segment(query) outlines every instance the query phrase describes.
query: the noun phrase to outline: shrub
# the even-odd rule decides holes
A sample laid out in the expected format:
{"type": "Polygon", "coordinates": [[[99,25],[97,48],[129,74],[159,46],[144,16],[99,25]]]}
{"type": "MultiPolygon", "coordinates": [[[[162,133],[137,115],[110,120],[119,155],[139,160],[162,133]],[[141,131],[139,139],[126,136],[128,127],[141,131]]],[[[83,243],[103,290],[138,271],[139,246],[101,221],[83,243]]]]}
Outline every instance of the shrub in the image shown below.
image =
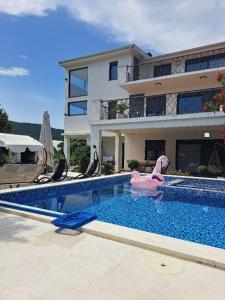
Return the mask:
{"type": "Polygon", "coordinates": [[[2,165],[9,163],[9,158],[8,154],[0,152],[0,166],[4,166],[2,165]]]}
{"type": "Polygon", "coordinates": [[[136,160],[128,160],[127,163],[128,163],[128,167],[129,167],[131,171],[136,170],[137,170],[139,166],[139,162],[136,160]]]}
{"type": "MultiPolygon", "coordinates": [[[[87,144],[85,140],[75,139],[73,140],[71,140],[70,154],[70,161],[71,165],[79,165],[81,157],[86,157],[90,158],[90,146],[88,145],[87,144]]],[[[82,158],[82,160],[86,160],[83,158],[82,158]]]]}
{"type": "Polygon", "coordinates": [[[191,173],[187,171],[177,170],[170,170],[172,171],[168,171],[167,174],[167,175],[171,175],[184,176],[190,176],[191,174],[191,173]]]}
{"type": "Polygon", "coordinates": [[[115,162],[113,161],[108,161],[106,162],[105,162],[102,164],[101,169],[102,174],[106,175],[110,175],[114,173],[114,168],[115,162]]]}
{"type": "Polygon", "coordinates": [[[80,173],[85,173],[87,169],[90,162],[90,160],[89,156],[85,155],[83,155],[80,157],[78,171],[80,173]]]}
{"type": "Polygon", "coordinates": [[[205,165],[200,165],[197,170],[198,173],[203,176],[208,174],[208,167],[205,165]]]}

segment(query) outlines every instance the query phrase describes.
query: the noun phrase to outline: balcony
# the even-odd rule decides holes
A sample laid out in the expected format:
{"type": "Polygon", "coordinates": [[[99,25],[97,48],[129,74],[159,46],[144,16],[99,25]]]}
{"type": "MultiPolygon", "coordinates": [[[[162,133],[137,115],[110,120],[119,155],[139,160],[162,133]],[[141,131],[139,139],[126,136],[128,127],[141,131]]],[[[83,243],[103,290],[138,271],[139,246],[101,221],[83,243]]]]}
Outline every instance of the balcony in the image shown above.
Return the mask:
{"type": "MultiPolygon", "coordinates": [[[[145,95],[140,94],[129,98],[101,101],[100,114],[100,120],[107,120],[111,121],[116,120],[122,120],[126,122],[132,119],[150,120],[156,117],[168,117],[173,118],[177,116],[181,117],[185,115],[191,116],[190,115],[194,114],[200,117],[200,115],[208,112],[212,112],[209,105],[213,101],[215,96],[220,90],[219,88],[200,90],[171,93],[166,94],[143,96],[145,95]]],[[[218,108],[217,112],[223,109],[222,108],[218,108]]],[[[215,111],[213,111],[213,112],[215,116],[215,111]]]]}
{"type": "Polygon", "coordinates": [[[156,79],[159,77],[169,76],[175,74],[179,74],[200,71],[219,68],[225,66],[225,48],[221,48],[215,50],[207,51],[200,53],[182,56],[174,57],[167,59],[160,58],[160,56],[155,59],[153,58],[149,61],[133,65],[134,66],[127,66],[127,82],[132,81],[155,78],[156,79]]]}
{"type": "Polygon", "coordinates": [[[122,83],[121,86],[131,94],[135,93],[148,92],[158,94],[160,90],[163,93],[173,92],[179,87],[180,90],[197,89],[204,89],[208,87],[213,87],[217,85],[216,78],[217,71],[225,71],[225,48],[223,48],[182,56],[175,56],[165,59],[165,56],[154,57],[145,62],[141,62],[132,66],[127,66],[126,82],[122,83]]]}

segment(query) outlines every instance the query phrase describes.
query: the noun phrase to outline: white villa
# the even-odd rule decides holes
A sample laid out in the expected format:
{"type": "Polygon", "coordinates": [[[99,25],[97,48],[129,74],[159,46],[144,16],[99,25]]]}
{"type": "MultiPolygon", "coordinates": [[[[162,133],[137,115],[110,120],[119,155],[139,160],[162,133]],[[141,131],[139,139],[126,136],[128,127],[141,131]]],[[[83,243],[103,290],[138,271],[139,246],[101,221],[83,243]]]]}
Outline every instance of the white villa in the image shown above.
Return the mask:
{"type": "Polygon", "coordinates": [[[127,169],[127,160],[136,159],[141,162],[150,161],[155,161],[159,155],[163,154],[167,155],[171,162],[170,168],[195,171],[199,165],[208,163],[215,143],[222,143],[221,133],[225,120],[223,111],[209,112],[203,110],[204,104],[212,100],[219,87],[216,77],[218,72],[225,72],[225,42],[157,56],[146,53],[134,44],[112,50],[62,61],[58,63],[65,68],[65,118],[64,135],[65,153],[68,160],[70,155],[70,138],[84,138],[91,146],[96,145],[98,153],[103,157],[115,160],[115,171],[119,172],[121,168],[127,169]],[[115,104],[126,103],[125,108],[121,113],[115,110],[115,104]]]}

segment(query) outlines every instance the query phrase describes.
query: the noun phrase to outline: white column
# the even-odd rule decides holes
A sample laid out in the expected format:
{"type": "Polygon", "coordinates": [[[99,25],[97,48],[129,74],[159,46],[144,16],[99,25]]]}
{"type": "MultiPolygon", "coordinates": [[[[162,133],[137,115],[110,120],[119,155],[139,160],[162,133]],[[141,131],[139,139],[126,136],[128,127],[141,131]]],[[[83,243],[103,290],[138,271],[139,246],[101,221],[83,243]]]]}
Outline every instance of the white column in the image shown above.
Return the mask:
{"type": "Polygon", "coordinates": [[[70,137],[68,136],[64,136],[64,151],[66,159],[68,164],[70,164],[70,137]]]}
{"type": "Polygon", "coordinates": [[[91,128],[91,137],[90,135],[91,143],[91,160],[93,160],[95,150],[97,153],[99,158],[100,164],[101,162],[101,152],[102,136],[102,132],[98,128],[92,127],[91,128]]]}
{"type": "Polygon", "coordinates": [[[120,132],[116,132],[115,135],[115,172],[118,173],[120,172],[121,162],[121,134],[120,132]]]}

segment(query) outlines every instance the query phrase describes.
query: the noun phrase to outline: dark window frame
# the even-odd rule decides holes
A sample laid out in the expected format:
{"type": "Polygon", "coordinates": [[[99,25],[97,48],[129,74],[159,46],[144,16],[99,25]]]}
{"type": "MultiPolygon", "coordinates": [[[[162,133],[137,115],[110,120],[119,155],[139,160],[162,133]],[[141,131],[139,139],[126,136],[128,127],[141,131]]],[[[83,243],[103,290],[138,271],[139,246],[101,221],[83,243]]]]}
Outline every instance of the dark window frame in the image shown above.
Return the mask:
{"type": "Polygon", "coordinates": [[[162,116],[166,115],[166,94],[162,94],[158,95],[154,95],[146,96],[146,105],[145,109],[146,117],[157,116],[162,116]],[[157,114],[157,112],[153,113],[150,113],[150,109],[154,107],[151,107],[151,101],[156,101],[158,100],[160,104],[160,111],[159,109],[157,114]],[[161,109],[163,109],[165,110],[160,112],[161,109]],[[162,113],[163,112],[165,113],[162,113]]]}
{"type": "Polygon", "coordinates": [[[144,93],[140,93],[138,94],[133,94],[129,96],[129,118],[131,118],[144,117],[145,111],[145,95],[144,93]],[[135,105],[135,101],[136,101],[140,102],[136,105],[140,107],[142,109],[134,111],[135,105]],[[132,103],[133,101],[133,105],[132,103]],[[133,108],[133,112],[132,110],[133,108]],[[136,115],[135,113],[136,111],[136,115]]]}
{"type": "Polygon", "coordinates": [[[68,116],[82,116],[87,115],[88,102],[87,104],[88,101],[86,100],[80,100],[82,101],[78,101],[68,102],[68,116]],[[70,106],[70,105],[76,103],[80,103],[81,102],[86,102],[86,109],[84,114],[71,114],[70,109],[71,111],[70,106]]]}
{"type": "MultiPolygon", "coordinates": [[[[219,67],[210,67],[210,61],[212,61],[214,59],[224,58],[225,60],[225,53],[220,53],[218,54],[211,55],[200,57],[201,58],[196,58],[185,60],[185,72],[193,72],[203,70],[217,68],[219,67]],[[201,68],[194,70],[188,70],[188,66],[192,64],[199,63],[203,63],[205,62],[207,63],[207,67],[205,68],[201,68]]],[[[223,67],[225,65],[224,63],[223,67]]]]}
{"type": "MultiPolygon", "coordinates": [[[[166,151],[166,140],[164,139],[158,140],[148,139],[150,140],[145,140],[145,160],[149,160],[147,156],[147,144],[151,142],[156,143],[160,143],[164,144],[163,148],[165,149],[163,151],[165,156],[166,151]]],[[[154,158],[155,159],[149,159],[152,161],[156,161],[158,158],[158,154],[156,158],[156,152],[154,158]]],[[[159,151],[159,150],[160,149],[156,150],[159,151]]],[[[154,151],[156,151],[155,149],[154,151]]]]}
{"type": "Polygon", "coordinates": [[[113,62],[109,62],[109,81],[116,80],[118,80],[118,61],[111,61],[113,62]],[[115,66],[117,67],[116,78],[113,78],[112,73],[112,67],[116,67],[115,66]]]}
{"type": "Polygon", "coordinates": [[[176,140],[176,160],[175,158],[176,169],[178,169],[178,148],[180,144],[200,144],[201,146],[201,151],[200,156],[201,154],[201,160],[200,164],[205,164],[206,166],[206,162],[204,161],[203,160],[203,152],[207,145],[207,143],[212,142],[220,144],[224,145],[223,144],[223,140],[221,139],[186,139],[180,139],[176,140]]]}
{"type": "MultiPolygon", "coordinates": [[[[83,95],[75,96],[71,96],[71,73],[78,70],[87,69],[87,74],[88,72],[88,67],[80,67],[82,68],[78,68],[69,70],[69,77],[68,92],[68,98],[84,97],[88,96],[88,87],[87,90],[87,94],[83,95]]],[[[88,84],[88,79],[87,82],[88,84]]]]}
{"type": "Polygon", "coordinates": [[[154,78],[171,75],[172,73],[172,63],[166,63],[168,64],[164,64],[156,65],[154,66],[153,75],[154,78]],[[161,68],[161,73],[160,70],[156,70],[159,69],[161,68]],[[169,72],[167,72],[165,71],[169,70],[169,72]],[[159,73],[161,74],[157,74],[157,72],[159,73]]]}
{"type": "Polygon", "coordinates": [[[186,114],[199,113],[203,112],[201,110],[198,112],[190,112],[180,113],[179,110],[179,100],[182,98],[186,97],[190,96],[189,97],[193,96],[194,97],[201,96],[201,106],[203,106],[206,101],[207,103],[207,100],[203,98],[205,98],[210,96],[210,94],[212,95],[212,99],[213,101],[213,97],[220,91],[220,88],[213,88],[209,89],[197,91],[183,92],[177,94],[177,98],[176,113],[177,115],[186,114]]]}

